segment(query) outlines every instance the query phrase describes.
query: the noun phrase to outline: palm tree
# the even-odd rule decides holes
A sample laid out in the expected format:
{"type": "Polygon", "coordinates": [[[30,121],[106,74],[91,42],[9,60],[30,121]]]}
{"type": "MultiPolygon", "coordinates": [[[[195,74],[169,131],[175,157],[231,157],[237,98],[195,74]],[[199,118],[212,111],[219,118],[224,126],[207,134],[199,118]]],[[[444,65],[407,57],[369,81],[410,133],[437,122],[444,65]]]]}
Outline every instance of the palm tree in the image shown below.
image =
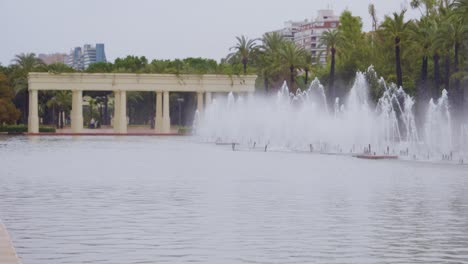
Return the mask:
{"type": "Polygon", "coordinates": [[[400,88],[403,84],[403,81],[401,63],[401,43],[402,39],[406,36],[407,30],[411,22],[411,21],[404,22],[404,17],[407,10],[403,10],[399,13],[393,13],[393,18],[386,15],[384,21],[381,26],[381,27],[385,33],[392,37],[394,41],[395,55],[395,61],[397,81],[397,84],[400,88]]]}
{"type": "Polygon", "coordinates": [[[410,49],[411,53],[416,54],[422,58],[420,84],[419,93],[422,98],[426,98],[426,96],[432,97],[431,91],[427,90],[428,67],[429,57],[431,53],[431,47],[433,40],[433,35],[436,33],[432,30],[435,28],[434,21],[428,17],[424,17],[417,23],[411,24],[409,38],[411,42],[410,49]]]}
{"type": "Polygon", "coordinates": [[[308,52],[307,51],[304,58],[304,62],[305,80],[305,85],[307,86],[309,78],[309,74],[313,59],[312,56],[312,54],[308,52]]]}
{"type": "Polygon", "coordinates": [[[22,96],[24,92],[22,111],[23,117],[22,115],[23,122],[27,122],[29,106],[28,102],[29,98],[28,87],[28,83],[27,76],[28,78],[28,73],[44,65],[44,63],[33,53],[22,53],[16,56],[12,61],[15,72],[14,74],[15,76],[13,84],[16,95],[22,94],[22,96]]]}
{"type": "MultiPolygon", "coordinates": [[[[135,123],[135,119],[136,107],[143,101],[143,97],[141,92],[135,91],[131,92],[127,92],[128,113],[129,119],[130,117],[129,123],[133,124],[135,123]]],[[[150,111],[153,112],[153,109],[150,111]]],[[[152,114],[151,117],[152,118],[153,118],[152,114]]],[[[152,101],[154,101],[153,98],[152,101]]]]}
{"type": "Polygon", "coordinates": [[[44,66],[44,64],[41,59],[37,58],[35,54],[36,53],[22,53],[18,55],[15,55],[15,57],[12,61],[12,62],[25,72],[28,73],[30,72],[34,69],[40,66],[44,66]]]}
{"type": "Polygon", "coordinates": [[[292,89],[296,88],[295,85],[295,80],[296,70],[303,67],[305,64],[305,59],[307,52],[303,48],[296,46],[293,42],[289,41],[285,42],[280,51],[280,55],[283,63],[289,67],[290,79],[290,83],[289,87],[292,89]]]}
{"type": "Polygon", "coordinates": [[[368,10],[370,17],[371,15],[372,21],[372,27],[373,31],[376,31],[377,29],[378,20],[377,19],[377,14],[375,6],[372,2],[370,5],[369,3],[368,10]]]}
{"type": "Polygon", "coordinates": [[[466,21],[468,16],[468,0],[455,0],[452,5],[452,7],[454,11],[458,16],[466,21]]]}
{"type": "Polygon", "coordinates": [[[265,34],[262,39],[262,45],[258,47],[260,51],[259,56],[259,63],[260,71],[262,75],[264,80],[265,89],[268,93],[270,83],[272,83],[275,85],[277,81],[283,81],[282,76],[283,67],[280,51],[286,41],[282,35],[277,32],[265,34]]]}
{"type": "Polygon", "coordinates": [[[52,115],[54,118],[57,128],[63,128],[64,122],[63,116],[60,114],[63,112],[68,112],[71,108],[72,101],[71,92],[69,91],[55,91],[53,97],[47,101],[46,106],[50,108],[52,108],[52,115]]]}
{"type": "Polygon", "coordinates": [[[337,47],[341,44],[342,40],[341,34],[340,31],[336,30],[330,30],[329,28],[329,30],[323,33],[321,37],[320,44],[320,46],[324,46],[327,47],[327,52],[329,52],[331,60],[330,66],[329,83],[329,96],[330,100],[334,100],[336,95],[334,86],[335,76],[335,71],[336,57],[337,47]]]}
{"type": "Polygon", "coordinates": [[[460,87],[460,81],[457,77],[453,80],[453,88],[450,81],[453,76],[457,76],[460,70],[460,51],[463,49],[465,33],[468,31],[462,19],[449,15],[442,24],[437,36],[434,44],[444,51],[445,59],[445,75],[444,73],[445,88],[451,92],[453,103],[457,108],[461,108],[463,102],[462,98],[463,93],[460,87]],[[451,57],[453,54],[453,65],[451,57]],[[455,67],[452,69],[451,64],[455,67]]]}
{"type": "Polygon", "coordinates": [[[236,37],[237,41],[236,45],[230,48],[230,50],[234,50],[236,51],[228,55],[228,58],[232,58],[236,57],[240,60],[243,65],[244,74],[247,74],[247,65],[252,56],[255,52],[257,49],[256,39],[249,39],[246,37],[242,35],[241,37],[236,37]]]}

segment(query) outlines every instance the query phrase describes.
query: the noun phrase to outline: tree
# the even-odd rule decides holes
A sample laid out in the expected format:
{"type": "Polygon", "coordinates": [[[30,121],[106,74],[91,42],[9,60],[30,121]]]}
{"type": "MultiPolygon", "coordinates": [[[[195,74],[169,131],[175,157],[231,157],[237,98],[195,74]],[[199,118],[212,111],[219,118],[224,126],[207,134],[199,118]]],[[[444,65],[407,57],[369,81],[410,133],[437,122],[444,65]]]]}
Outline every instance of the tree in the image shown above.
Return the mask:
{"type": "MultiPolygon", "coordinates": [[[[354,79],[356,71],[363,71],[367,69],[371,63],[371,59],[373,58],[373,53],[368,51],[372,49],[372,43],[368,42],[366,36],[361,29],[363,25],[362,20],[359,16],[353,16],[350,11],[344,11],[340,17],[340,23],[338,27],[339,37],[341,41],[337,43],[336,48],[339,52],[336,57],[338,61],[336,67],[336,76],[343,81],[347,83],[354,79]]],[[[336,94],[336,96],[340,96],[342,94],[336,94]]]]}
{"type": "Polygon", "coordinates": [[[411,42],[409,47],[412,53],[420,57],[422,61],[421,64],[421,70],[419,87],[418,91],[421,98],[426,100],[426,97],[432,97],[431,91],[427,90],[427,86],[428,70],[429,57],[431,53],[431,48],[433,40],[433,36],[435,33],[433,30],[435,27],[433,20],[432,20],[427,17],[423,17],[418,23],[411,24],[410,29],[409,39],[411,42]]]}
{"type": "Polygon", "coordinates": [[[280,55],[282,59],[283,63],[289,67],[290,75],[290,83],[289,85],[290,89],[295,89],[295,82],[296,70],[303,67],[305,64],[305,57],[307,56],[307,52],[304,49],[297,46],[292,42],[285,42],[280,51],[280,55]]]}
{"type": "Polygon", "coordinates": [[[415,9],[419,9],[421,12],[422,15],[424,13],[422,9],[423,5],[425,8],[425,12],[426,16],[429,16],[430,13],[434,11],[437,4],[437,0],[413,0],[410,2],[410,6],[415,9]]]}
{"type": "MultiPolygon", "coordinates": [[[[130,55],[122,59],[120,58],[115,59],[113,70],[119,72],[135,73],[139,73],[143,72],[148,63],[148,61],[145,56],[130,56],[130,55]]],[[[109,66],[98,65],[97,67],[107,68],[109,66]]]]}
{"type": "Polygon", "coordinates": [[[14,97],[14,93],[8,82],[7,77],[3,72],[0,72],[0,127],[4,123],[10,124],[14,124],[19,118],[21,113],[12,102],[12,98],[14,97]]]}
{"type": "Polygon", "coordinates": [[[56,124],[57,128],[63,128],[64,124],[64,121],[62,113],[70,112],[71,108],[72,100],[72,96],[70,91],[55,91],[53,97],[49,100],[46,102],[47,107],[52,108],[52,115],[54,118],[54,123],[56,124]]]}
{"type": "Polygon", "coordinates": [[[14,78],[13,87],[15,91],[17,97],[20,97],[20,101],[22,101],[21,110],[23,114],[22,121],[26,124],[27,120],[29,108],[28,100],[29,102],[28,83],[28,73],[39,69],[40,67],[40,71],[45,71],[45,64],[33,53],[22,53],[16,56],[12,61],[14,65],[13,64],[14,78]]]}
{"type": "Polygon", "coordinates": [[[236,37],[237,41],[236,45],[230,48],[230,50],[234,50],[234,52],[228,55],[228,58],[236,58],[240,60],[243,66],[243,70],[244,74],[247,74],[247,65],[249,61],[250,60],[257,49],[256,39],[249,39],[243,35],[240,37],[236,37]]]}
{"type": "Polygon", "coordinates": [[[96,63],[90,64],[86,70],[86,72],[91,73],[110,73],[114,70],[114,66],[112,63],[106,62],[98,62],[96,63]]]}
{"type": "Polygon", "coordinates": [[[455,13],[456,14],[461,18],[466,21],[468,18],[468,0],[455,0],[452,5],[452,7],[455,13]]]}
{"type": "Polygon", "coordinates": [[[392,37],[394,41],[395,57],[395,64],[397,80],[397,84],[400,88],[403,84],[403,78],[401,64],[401,45],[402,39],[406,36],[409,25],[411,21],[404,22],[406,10],[403,10],[399,13],[393,13],[393,18],[386,15],[384,21],[381,26],[381,27],[385,34],[387,34],[392,37]]]}
{"type": "Polygon", "coordinates": [[[312,55],[308,52],[307,51],[304,58],[304,62],[305,80],[305,84],[307,87],[309,79],[309,74],[312,64],[312,59],[313,61],[312,55]]]}
{"type": "Polygon", "coordinates": [[[329,88],[329,96],[330,100],[334,100],[336,96],[336,93],[334,85],[335,77],[335,64],[336,64],[335,60],[337,49],[337,47],[340,43],[342,39],[341,40],[341,35],[339,31],[337,30],[329,30],[325,32],[322,35],[320,43],[321,46],[326,46],[331,58],[330,67],[329,80],[328,84],[329,88]]]}
{"type": "Polygon", "coordinates": [[[269,33],[264,35],[262,39],[262,45],[258,48],[260,49],[259,58],[259,70],[260,74],[263,78],[265,89],[268,93],[270,85],[279,86],[283,82],[285,77],[283,73],[283,65],[280,53],[281,48],[284,46],[286,41],[282,35],[277,32],[269,33]]]}
{"type": "Polygon", "coordinates": [[[371,15],[372,21],[372,27],[373,31],[375,31],[377,30],[377,26],[378,22],[376,9],[374,4],[369,4],[368,10],[370,17],[371,15]]]}

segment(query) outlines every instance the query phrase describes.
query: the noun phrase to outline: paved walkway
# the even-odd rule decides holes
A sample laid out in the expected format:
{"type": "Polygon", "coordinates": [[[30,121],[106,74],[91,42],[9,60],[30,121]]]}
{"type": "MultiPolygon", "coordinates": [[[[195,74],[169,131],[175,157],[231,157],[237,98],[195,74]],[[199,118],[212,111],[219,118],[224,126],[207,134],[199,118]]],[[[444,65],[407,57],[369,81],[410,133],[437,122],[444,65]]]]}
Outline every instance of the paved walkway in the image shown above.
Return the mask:
{"type": "Polygon", "coordinates": [[[3,264],[19,264],[21,263],[14,249],[9,236],[4,225],[0,223],[0,263],[3,264]]]}

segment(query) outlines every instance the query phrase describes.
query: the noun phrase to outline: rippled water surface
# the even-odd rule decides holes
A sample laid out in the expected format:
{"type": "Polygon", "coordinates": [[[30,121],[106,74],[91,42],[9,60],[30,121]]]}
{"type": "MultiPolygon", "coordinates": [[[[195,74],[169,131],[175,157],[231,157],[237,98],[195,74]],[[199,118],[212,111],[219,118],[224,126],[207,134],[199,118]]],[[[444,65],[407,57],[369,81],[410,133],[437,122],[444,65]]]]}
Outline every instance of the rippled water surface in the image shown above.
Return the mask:
{"type": "Polygon", "coordinates": [[[8,228],[23,264],[80,263],[376,263],[468,263],[468,168],[463,166],[389,161],[368,161],[345,157],[295,153],[243,151],[233,152],[230,147],[199,143],[187,138],[116,138],[108,137],[76,138],[66,137],[54,138],[0,137],[0,218],[8,228]]]}

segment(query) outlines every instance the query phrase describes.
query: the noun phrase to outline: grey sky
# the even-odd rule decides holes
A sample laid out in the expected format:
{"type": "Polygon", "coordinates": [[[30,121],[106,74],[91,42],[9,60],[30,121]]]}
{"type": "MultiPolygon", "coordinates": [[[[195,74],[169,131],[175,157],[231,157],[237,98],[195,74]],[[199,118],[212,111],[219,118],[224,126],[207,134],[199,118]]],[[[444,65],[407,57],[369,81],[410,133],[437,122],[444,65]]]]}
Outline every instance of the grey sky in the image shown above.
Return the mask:
{"type": "MultiPolygon", "coordinates": [[[[244,34],[250,37],[260,37],[264,32],[281,28],[285,20],[300,20],[317,16],[315,11],[331,6],[338,14],[347,8],[355,15],[362,16],[366,31],[370,28],[370,19],[368,13],[368,4],[374,1],[379,17],[400,10],[407,0],[285,0],[281,1],[271,0],[237,0],[233,1],[213,0],[84,0],[77,1],[60,0],[0,0],[2,34],[0,50],[0,64],[9,65],[14,55],[23,52],[47,53],[68,52],[72,47],[81,46],[86,43],[105,43],[108,60],[128,55],[144,55],[149,59],[167,59],[191,57],[206,57],[218,60],[226,55],[235,42],[235,36],[244,34]]],[[[416,17],[418,12],[410,9],[409,17],[416,17]]]]}

